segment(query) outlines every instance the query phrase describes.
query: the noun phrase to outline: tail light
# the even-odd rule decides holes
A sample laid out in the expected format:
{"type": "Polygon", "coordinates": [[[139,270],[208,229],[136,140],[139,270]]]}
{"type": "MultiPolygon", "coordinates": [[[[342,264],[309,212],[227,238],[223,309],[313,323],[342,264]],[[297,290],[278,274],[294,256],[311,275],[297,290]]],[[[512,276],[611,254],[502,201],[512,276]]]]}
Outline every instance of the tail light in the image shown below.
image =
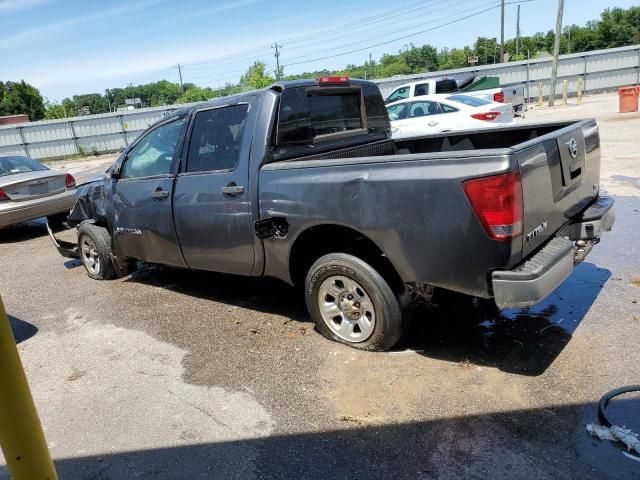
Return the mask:
{"type": "Polygon", "coordinates": [[[72,175],[67,173],[65,179],[65,185],[67,189],[71,189],[76,187],[76,183],[75,179],[72,175]]]}
{"type": "Polygon", "coordinates": [[[500,112],[491,111],[493,112],[489,112],[472,114],[471,117],[475,119],[486,121],[491,121],[496,119],[500,114],[500,112]]]}
{"type": "Polygon", "coordinates": [[[463,188],[475,213],[490,237],[496,240],[506,240],[519,236],[522,232],[523,207],[522,192],[520,173],[517,171],[507,174],[474,179],[464,182],[463,188]]]}
{"type": "Polygon", "coordinates": [[[503,92],[498,92],[494,94],[493,98],[495,102],[504,103],[505,98],[503,92]]]}
{"type": "Polygon", "coordinates": [[[10,199],[6,193],[1,189],[0,190],[0,201],[5,201],[10,200],[10,199]]]}
{"type": "Polygon", "coordinates": [[[327,77],[321,77],[316,80],[319,86],[326,85],[340,85],[349,84],[350,80],[348,76],[331,76],[327,77]]]}

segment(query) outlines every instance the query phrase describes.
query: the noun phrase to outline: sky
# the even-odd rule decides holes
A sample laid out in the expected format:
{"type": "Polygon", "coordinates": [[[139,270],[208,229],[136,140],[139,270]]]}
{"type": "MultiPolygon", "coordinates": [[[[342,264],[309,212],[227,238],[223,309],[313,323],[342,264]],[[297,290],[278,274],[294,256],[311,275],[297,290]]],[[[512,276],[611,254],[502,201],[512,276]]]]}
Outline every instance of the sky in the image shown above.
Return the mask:
{"type": "MultiPolygon", "coordinates": [[[[431,44],[439,48],[471,45],[478,36],[500,38],[499,0],[327,0],[302,2],[298,0],[217,0],[0,0],[0,80],[25,81],[37,87],[49,101],[54,102],[77,94],[97,92],[103,93],[105,89],[160,80],[178,81],[177,65],[181,64],[183,81],[216,88],[226,82],[237,82],[241,74],[256,60],[264,61],[270,69],[275,69],[274,42],[281,46],[280,62],[287,75],[324,68],[337,69],[349,64],[361,64],[370,54],[376,60],[384,53],[395,53],[406,44],[431,44]]],[[[533,0],[521,4],[521,31],[523,36],[555,28],[557,0],[533,0]]],[[[582,25],[589,20],[597,19],[604,8],[638,6],[638,0],[565,0],[564,23],[582,25]]],[[[505,39],[515,37],[517,4],[507,4],[505,11],[505,39]]]]}

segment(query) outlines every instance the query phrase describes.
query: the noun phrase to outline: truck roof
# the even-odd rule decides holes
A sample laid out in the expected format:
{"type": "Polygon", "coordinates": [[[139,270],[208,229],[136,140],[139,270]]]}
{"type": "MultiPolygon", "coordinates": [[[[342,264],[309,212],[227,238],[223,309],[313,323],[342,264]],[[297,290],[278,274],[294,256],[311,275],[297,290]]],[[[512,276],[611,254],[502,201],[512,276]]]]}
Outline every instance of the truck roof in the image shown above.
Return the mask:
{"type": "MultiPolygon", "coordinates": [[[[159,121],[164,121],[204,107],[212,106],[225,105],[231,102],[241,101],[242,99],[257,95],[260,95],[273,90],[280,92],[288,88],[301,87],[309,87],[318,85],[317,79],[302,79],[298,80],[279,81],[270,86],[260,89],[244,92],[228,96],[219,97],[200,103],[179,109],[172,112],[159,121]]],[[[366,80],[349,78],[349,85],[361,85],[365,84],[378,85],[366,80]]]]}

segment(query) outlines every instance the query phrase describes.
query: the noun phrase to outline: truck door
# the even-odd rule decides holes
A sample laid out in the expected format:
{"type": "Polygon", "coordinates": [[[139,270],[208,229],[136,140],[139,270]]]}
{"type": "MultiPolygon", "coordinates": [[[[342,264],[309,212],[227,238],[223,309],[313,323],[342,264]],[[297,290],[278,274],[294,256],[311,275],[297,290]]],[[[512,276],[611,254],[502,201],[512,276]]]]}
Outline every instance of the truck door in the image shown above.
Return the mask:
{"type": "Polygon", "coordinates": [[[178,164],[178,154],[185,125],[185,118],[171,119],[143,135],[127,154],[114,187],[114,249],[119,255],[145,261],[177,266],[185,266],[178,244],[173,220],[172,203],[173,186],[178,164]]]}
{"type": "Polygon", "coordinates": [[[186,151],[175,186],[174,203],[174,217],[178,237],[186,263],[190,268],[246,275],[250,275],[254,261],[254,246],[251,219],[251,201],[249,193],[249,160],[252,128],[247,124],[250,108],[248,103],[237,104],[203,109],[197,112],[193,120],[186,151]]]}

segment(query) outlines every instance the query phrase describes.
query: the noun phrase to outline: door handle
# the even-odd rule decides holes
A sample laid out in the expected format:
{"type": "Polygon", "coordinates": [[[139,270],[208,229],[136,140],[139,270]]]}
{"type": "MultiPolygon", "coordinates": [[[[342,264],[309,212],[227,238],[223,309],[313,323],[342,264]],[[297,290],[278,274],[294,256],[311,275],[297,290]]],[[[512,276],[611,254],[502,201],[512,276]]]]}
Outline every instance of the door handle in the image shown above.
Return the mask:
{"type": "Polygon", "coordinates": [[[222,191],[224,195],[235,196],[240,195],[245,192],[244,191],[244,186],[237,185],[235,182],[230,182],[229,184],[224,187],[223,187],[222,191]]]}
{"type": "Polygon", "coordinates": [[[152,197],[155,199],[164,199],[168,197],[169,197],[169,192],[165,190],[159,189],[156,190],[152,192],[152,197]]]}
{"type": "Polygon", "coordinates": [[[432,127],[437,125],[439,123],[435,121],[432,121],[428,123],[429,124],[427,125],[432,127]]]}

